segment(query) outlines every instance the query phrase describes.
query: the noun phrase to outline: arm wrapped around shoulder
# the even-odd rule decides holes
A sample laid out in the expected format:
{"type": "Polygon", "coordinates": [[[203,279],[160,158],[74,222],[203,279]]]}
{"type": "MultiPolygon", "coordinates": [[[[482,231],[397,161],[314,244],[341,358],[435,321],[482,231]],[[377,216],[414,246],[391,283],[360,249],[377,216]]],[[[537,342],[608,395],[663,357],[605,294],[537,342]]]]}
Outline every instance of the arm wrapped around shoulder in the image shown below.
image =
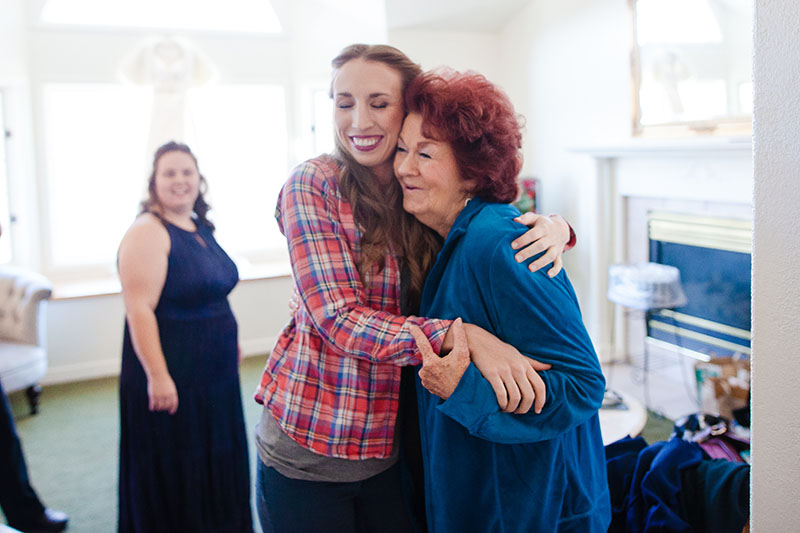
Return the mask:
{"type": "Polygon", "coordinates": [[[506,240],[501,240],[494,248],[488,268],[473,269],[479,299],[486,308],[486,327],[501,339],[515,347],[522,353],[543,363],[551,363],[552,369],[539,372],[546,385],[547,400],[541,413],[528,412],[522,415],[502,414],[497,406],[490,386],[471,365],[453,394],[439,406],[440,410],[466,427],[476,436],[499,442],[511,443],[528,442],[550,439],[581,424],[596,414],[602,402],[605,382],[596,353],[582,320],[579,303],[564,271],[550,279],[544,271],[529,272],[526,266],[515,261],[506,240]]]}

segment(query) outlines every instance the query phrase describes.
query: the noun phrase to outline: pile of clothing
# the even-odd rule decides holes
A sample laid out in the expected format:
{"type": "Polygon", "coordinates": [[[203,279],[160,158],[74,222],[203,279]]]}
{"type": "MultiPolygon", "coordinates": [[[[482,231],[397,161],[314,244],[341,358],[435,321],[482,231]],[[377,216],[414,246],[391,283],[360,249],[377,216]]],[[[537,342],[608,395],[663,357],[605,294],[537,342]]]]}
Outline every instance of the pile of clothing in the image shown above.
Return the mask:
{"type": "Polygon", "coordinates": [[[749,519],[749,442],[734,431],[733,425],[726,420],[708,415],[693,415],[678,422],[669,440],[649,444],[642,438],[625,438],[606,446],[607,467],[612,507],[612,522],[608,532],[627,532],[662,531],[679,532],[706,531],[739,533],[743,531],[749,519]]]}

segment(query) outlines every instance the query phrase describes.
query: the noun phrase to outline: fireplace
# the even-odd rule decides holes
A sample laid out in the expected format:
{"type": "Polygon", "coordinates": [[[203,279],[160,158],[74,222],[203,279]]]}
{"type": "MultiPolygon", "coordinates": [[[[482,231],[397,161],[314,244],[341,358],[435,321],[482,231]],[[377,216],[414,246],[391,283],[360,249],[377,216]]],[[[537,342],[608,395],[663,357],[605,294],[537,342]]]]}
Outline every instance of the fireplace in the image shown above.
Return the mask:
{"type": "MultiPolygon", "coordinates": [[[[667,238],[651,255],[648,231],[648,213],[652,211],[712,218],[733,219],[748,224],[752,217],[753,172],[751,143],[748,138],[709,137],[686,139],[632,139],[609,145],[574,148],[572,152],[593,156],[595,164],[593,173],[587,167],[587,179],[581,192],[581,223],[577,229],[579,235],[586,235],[574,253],[581,267],[570,273],[581,295],[585,321],[602,361],[607,362],[626,359],[629,354],[639,352],[647,334],[652,332],[651,343],[667,343],[671,355],[676,349],[670,343],[676,328],[707,334],[706,320],[732,327],[719,334],[721,339],[749,349],[749,321],[707,318],[710,314],[692,315],[691,323],[674,321],[675,315],[657,318],[658,323],[646,330],[641,317],[627,316],[621,306],[614,306],[607,298],[609,265],[620,263],[646,262],[661,254],[666,263],[674,252],[680,257],[680,248],[672,245],[697,246],[691,243],[672,242],[667,238]],[[660,328],[666,335],[654,332],[660,328]]],[[[692,355],[707,354],[710,349],[688,342],[688,337],[698,337],[693,332],[678,339],[692,355]]],[[[747,236],[747,252],[726,250],[749,268],[749,229],[741,229],[747,236]]],[[[748,295],[741,297],[749,300],[749,292],[737,287],[734,292],[748,295]]],[[[705,246],[713,256],[718,248],[705,246]]],[[[749,311],[739,310],[739,316],[749,315],[749,311]]],[[[703,300],[696,296],[689,305],[703,300]]],[[[693,226],[697,221],[690,221],[683,225],[693,226]]],[[[728,274],[724,272],[719,275],[727,280],[728,274]]]]}
{"type": "Polygon", "coordinates": [[[656,210],[651,210],[647,213],[649,261],[674,266],[679,269],[688,302],[685,306],[671,310],[663,310],[650,314],[646,329],[647,343],[702,360],[737,354],[750,356],[751,290],[751,221],[743,219],[656,210]]]}

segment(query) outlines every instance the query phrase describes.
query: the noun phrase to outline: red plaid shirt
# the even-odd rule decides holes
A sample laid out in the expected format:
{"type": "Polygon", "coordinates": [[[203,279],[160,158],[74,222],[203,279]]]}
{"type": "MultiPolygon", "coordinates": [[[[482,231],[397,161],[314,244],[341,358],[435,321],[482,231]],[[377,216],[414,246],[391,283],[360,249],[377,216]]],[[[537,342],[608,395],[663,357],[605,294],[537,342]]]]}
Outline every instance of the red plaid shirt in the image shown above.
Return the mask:
{"type": "Polygon", "coordinates": [[[361,233],[354,222],[350,204],[339,192],[337,182],[340,165],[332,156],[320,156],[297,167],[281,190],[276,215],[281,231],[287,238],[295,283],[305,305],[300,307],[280,335],[269,357],[255,399],[266,406],[289,436],[303,446],[322,455],[351,459],[382,458],[391,455],[399,398],[400,366],[420,363],[415,343],[408,330],[410,322],[421,326],[437,352],[451,321],[399,316],[400,275],[396,257],[387,254],[385,268],[380,272],[375,266],[362,283],[356,267],[361,252],[360,243],[361,233]]]}

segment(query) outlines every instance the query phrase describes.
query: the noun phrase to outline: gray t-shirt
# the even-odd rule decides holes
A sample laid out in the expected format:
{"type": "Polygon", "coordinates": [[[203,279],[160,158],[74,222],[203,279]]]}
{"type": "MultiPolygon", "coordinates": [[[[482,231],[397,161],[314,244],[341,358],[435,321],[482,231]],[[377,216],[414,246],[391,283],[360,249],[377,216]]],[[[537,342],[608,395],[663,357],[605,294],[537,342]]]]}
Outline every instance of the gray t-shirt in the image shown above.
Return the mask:
{"type": "Polygon", "coordinates": [[[399,431],[395,431],[395,436],[391,456],[383,459],[374,458],[359,460],[352,460],[325,456],[315,453],[299,444],[286,434],[267,408],[264,407],[260,421],[256,428],[256,440],[259,459],[266,465],[275,469],[282,475],[293,479],[328,482],[355,482],[370,478],[388,469],[398,461],[399,431]]]}

